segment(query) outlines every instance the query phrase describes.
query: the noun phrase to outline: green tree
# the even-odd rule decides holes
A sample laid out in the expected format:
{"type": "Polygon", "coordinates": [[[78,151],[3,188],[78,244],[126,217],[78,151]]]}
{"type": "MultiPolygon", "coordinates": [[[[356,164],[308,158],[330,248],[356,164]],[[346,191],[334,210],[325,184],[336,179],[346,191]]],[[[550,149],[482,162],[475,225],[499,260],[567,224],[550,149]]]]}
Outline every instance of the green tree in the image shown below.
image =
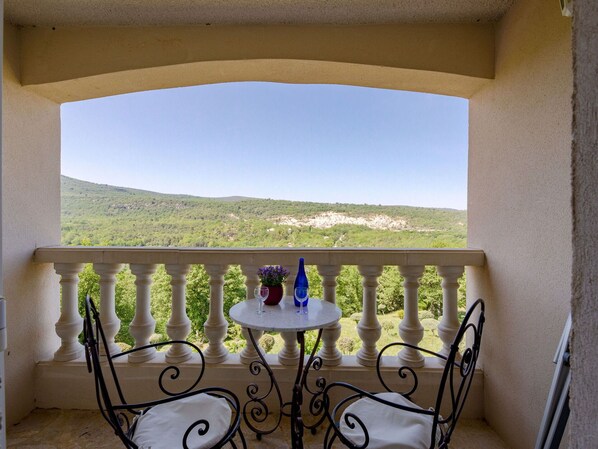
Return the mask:
{"type": "Polygon", "coordinates": [[[401,277],[396,267],[385,266],[382,274],[379,279],[379,286],[377,292],[377,312],[380,314],[387,314],[404,308],[404,295],[402,289],[401,277]]]}
{"type": "Polygon", "coordinates": [[[348,317],[355,313],[360,312],[362,308],[362,302],[363,290],[361,276],[355,266],[343,266],[340,274],[337,280],[337,304],[341,310],[344,317],[348,317]]]}

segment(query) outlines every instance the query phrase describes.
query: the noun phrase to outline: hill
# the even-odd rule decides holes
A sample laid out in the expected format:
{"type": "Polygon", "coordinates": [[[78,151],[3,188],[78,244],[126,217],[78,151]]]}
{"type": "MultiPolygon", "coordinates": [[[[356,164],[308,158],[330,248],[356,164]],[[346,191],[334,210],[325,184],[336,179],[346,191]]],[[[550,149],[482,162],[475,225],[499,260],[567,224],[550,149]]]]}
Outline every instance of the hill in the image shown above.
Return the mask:
{"type": "Polygon", "coordinates": [[[204,247],[458,247],[466,246],[466,212],[451,209],[302,202],[241,197],[208,198],[185,195],[164,194],[142,190],[92,183],[61,176],[62,214],[62,244],[68,245],[171,246],[204,247]]]}

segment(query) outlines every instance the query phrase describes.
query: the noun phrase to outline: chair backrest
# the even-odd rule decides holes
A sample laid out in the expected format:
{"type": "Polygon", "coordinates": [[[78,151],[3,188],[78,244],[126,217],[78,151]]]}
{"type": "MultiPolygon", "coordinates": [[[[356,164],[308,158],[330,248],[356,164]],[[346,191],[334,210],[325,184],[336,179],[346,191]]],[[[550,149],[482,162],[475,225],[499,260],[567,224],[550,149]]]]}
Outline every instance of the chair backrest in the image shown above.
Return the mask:
{"type": "Polygon", "coordinates": [[[384,375],[383,366],[388,367],[382,361],[384,353],[389,353],[391,349],[408,348],[443,359],[445,364],[433,409],[423,412],[433,417],[433,422],[430,448],[438,447],[443,448],[447,447],[454,429],[460,416],[471,387],[479,355],[482,334],[485,317],[485,306],[483,300],[478,299],[468,310],[455,336],[448,355],[441,354],[403,342],[390,343],[380,350],[377,362],[377,375],[384,388],[390,392],[397,392],[408,399],[416,392],[419,382],[416,369],[406,365],[400,365],[398,371],[387,371],[392,374],[393,383],[384,375]],[[392,388],[398,380],[397,389],[392,388]],[[398,379],[394,375],[398,374],[398,379]]]}
{"type": "MultiPolygon", "coordinates": [[[[199,347],[185,340],[172,340],[164,342],[152,343],[114,354],[110,354],[109,347],[100,319],[99,314],[91,298],[87,297],[85,303],[84,336],[85,349],[88,371],[94,375],[97,403],[103,416],[128,449],[138,449],[138,445],[132,440],[138,422],[137,417],[147,412],[150,408],[199,395],[206,395],[226,402],[233,412],[228,429],[214,447],[220,448],[229,441],[235,447],[231,440],[239,431],[241,417],[239,400],[235,394],[221,387],[211,387],[197,388],[202,378],[205,367],[205,359],[199,347]],[[113,360],[140,351],[174,345],[187,345],[194,353],[193,362],[189,364],[189,371],[192,375],[182,375],[183,371],[180,367],[170,364],[163,368],[157,378],[157,386],[162,394],[157,398],[137,403],[126,402],[117,374],[113,360]]],[[[180,437],[181,445],[176,447],[188,447],[188,439],[193,435],[204,436],[211,424],[203,418],[192,423],[180,437]]],[[[246,447],[242,434],[239,433],[244,448],[246,447]]],[[[153,393],[151,386],[147,394],[153,393]]]]}
{"type": "Polygon", "coordinates": [[[454,429],[461,414],[471,387],[479,355],[483,328],[485,320],[485,305],[483,299],[478,299],[468,310],[455,337],[448,355],[439,388],[435,408],[436,412],[434,426],[434,433],[440,424],[441,429],[439,448],[447,447],[454,429]],[[444,417],[440,415],[442,406],[447,400],[450,413],[444,417]]]}
{"type": "MultiPolygon", "coordinates": [[[[126,435],[131,425],[128,415],[121,411],[114,411],[113,402],[101,365],[99,341],[102,341],[102,345],[111,376],[111,383],[115,389],[121,404],[126,404],[122,390],[118,380],[98,312],[91,298],[87,296],[85,303],[84,334],[85,353],[88,371],[94,375],[97,403],[103,416],[123,442],[127,448],[138,448],[126,435]]],[[[129,412],[134,415],[140,413],[132,408],[129,412]]]]}

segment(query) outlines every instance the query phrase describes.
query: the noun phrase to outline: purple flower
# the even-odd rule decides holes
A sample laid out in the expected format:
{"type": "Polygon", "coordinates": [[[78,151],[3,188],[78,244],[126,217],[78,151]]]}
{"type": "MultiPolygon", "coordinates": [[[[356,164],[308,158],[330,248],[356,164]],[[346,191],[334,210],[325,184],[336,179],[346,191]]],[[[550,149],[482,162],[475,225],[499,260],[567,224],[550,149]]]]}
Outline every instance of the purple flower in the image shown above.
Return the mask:
{"type": "Polygon", "coordinates": [[[290,273],[287,269],[279,265],[274,266],[265,266],[258,269],[257,273],[263,286],[275,286],[280,285],[283,283],[290,273]]]}

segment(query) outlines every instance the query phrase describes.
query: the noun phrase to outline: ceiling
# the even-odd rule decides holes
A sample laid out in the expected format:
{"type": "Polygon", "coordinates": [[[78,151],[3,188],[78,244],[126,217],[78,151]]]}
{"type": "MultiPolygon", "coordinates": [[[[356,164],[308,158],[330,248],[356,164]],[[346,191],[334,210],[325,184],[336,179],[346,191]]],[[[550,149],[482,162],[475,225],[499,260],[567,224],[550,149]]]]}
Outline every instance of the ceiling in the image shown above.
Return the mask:
{"type": "Polygon", "coordinates": [[[363,24],[463,22],[493,22],[499,20],[514,0],[5,0],[5,17],[14,24],[29,26],[166,26],[206,24],[363,24]]]}

